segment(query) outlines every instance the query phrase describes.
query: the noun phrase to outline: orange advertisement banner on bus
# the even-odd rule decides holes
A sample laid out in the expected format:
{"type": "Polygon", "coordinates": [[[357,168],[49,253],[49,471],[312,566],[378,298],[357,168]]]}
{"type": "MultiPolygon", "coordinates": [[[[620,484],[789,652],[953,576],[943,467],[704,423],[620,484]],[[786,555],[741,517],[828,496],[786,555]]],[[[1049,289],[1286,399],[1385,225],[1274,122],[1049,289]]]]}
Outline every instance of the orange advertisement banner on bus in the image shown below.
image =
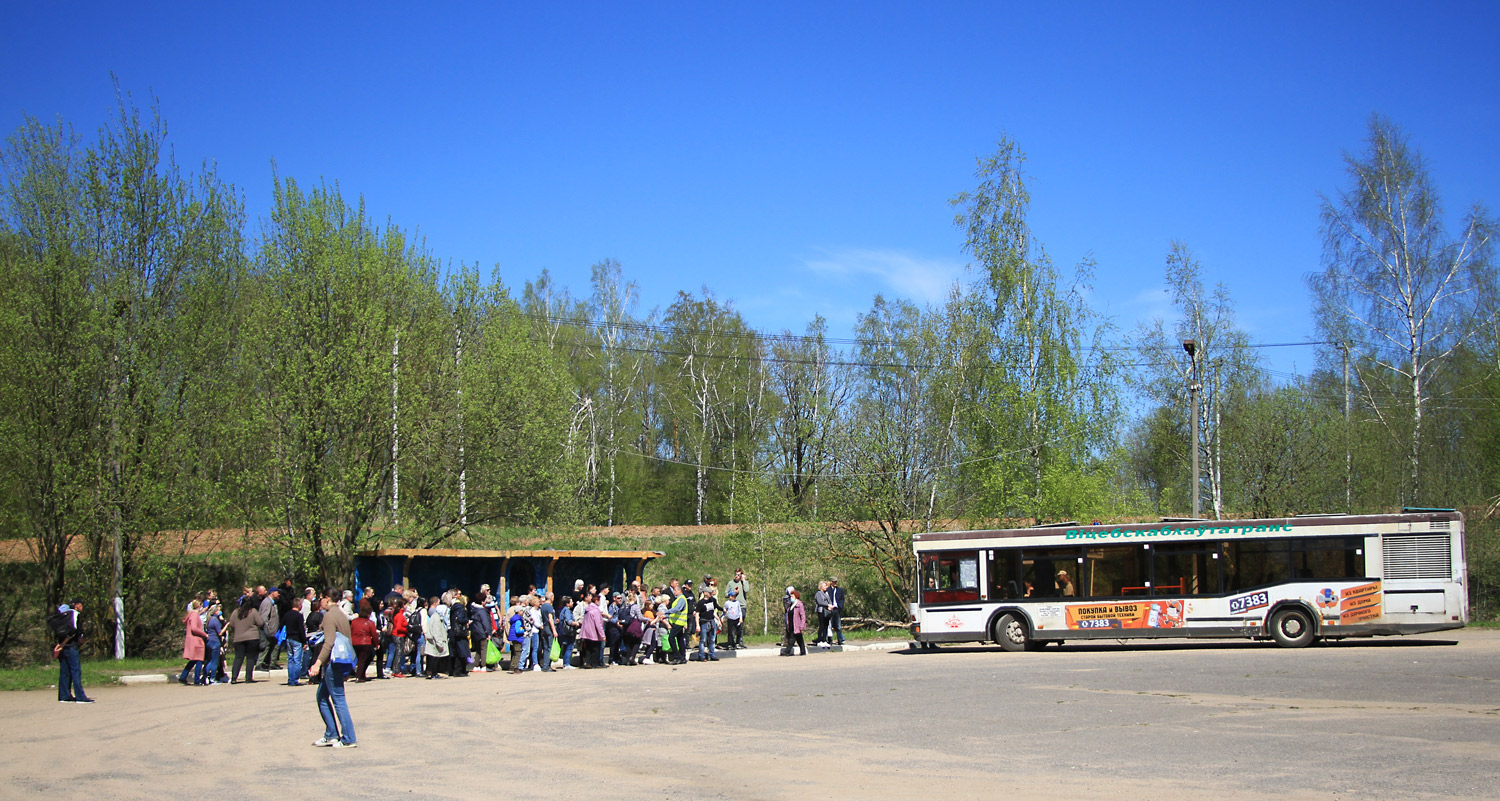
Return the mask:
{"type": "Polygon", "coordinates": [[[1382,616],[1382,604],[1381,583],[1377,581],[1345,589],[1340,592],[1339,621],[1341,625],[1375,620],[1382,616]]]}
{"type": "Polygon", "coordinates": [[[1183,626],[1183,600],[1162,600],[1160,601],[1120,602],[1089,604],[1074,604],[1066,607],[1067,628],[1075,630],[1104,629],[1177,628],[1183,626]]]}

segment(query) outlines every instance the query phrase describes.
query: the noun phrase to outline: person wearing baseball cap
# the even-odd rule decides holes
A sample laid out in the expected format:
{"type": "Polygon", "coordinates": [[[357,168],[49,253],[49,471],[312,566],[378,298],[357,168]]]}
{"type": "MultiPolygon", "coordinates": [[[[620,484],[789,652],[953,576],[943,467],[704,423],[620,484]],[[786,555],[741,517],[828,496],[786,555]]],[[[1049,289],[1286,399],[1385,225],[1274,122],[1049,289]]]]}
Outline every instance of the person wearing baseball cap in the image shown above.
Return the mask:
{"type": "Polygon", "coordinates": [[[54,654],[59,664],[59,677],[57,685],[59,703],[91,704],[95,702],[85,694],[82,683],[78,645],[83,639],[80,618],[83,606],[82,601],[74,598],[59,606],[56,613],[48,619],[55,636],[54,654]]]}

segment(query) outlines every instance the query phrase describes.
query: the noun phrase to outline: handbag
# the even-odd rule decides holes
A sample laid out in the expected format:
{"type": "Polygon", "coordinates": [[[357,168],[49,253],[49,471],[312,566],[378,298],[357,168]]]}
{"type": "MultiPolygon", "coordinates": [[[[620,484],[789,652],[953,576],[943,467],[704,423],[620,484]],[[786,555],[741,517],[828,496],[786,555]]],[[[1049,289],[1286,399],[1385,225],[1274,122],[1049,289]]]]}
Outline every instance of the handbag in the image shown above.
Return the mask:
{"type": "Polygon", "coordinates": [[[551,643],[549,654],[549,661],[558,661],[561,657],[561,648],[559,643],[555,638],[551,643]]]}
{"type": "Polygon", "coordinates": [[[500,649],[494,640],[487,639],[486,644],[487,642],[484,660],[486,665],[492,667],[498,664],[502,659],[502,654],[500,649]]]}
{"type": "Polygon", "coordinates": [[[335,632],[335,638],[330,657],[331,663],[345,669],[346,672],[352,672],[355,668],[357,662],[351,640],[341,632],[335,632]]]}
{"type": "Polygon", "coordinates": [[[626,635],[634,639],[640,639],[644,632],[644,626],[642,620],[638,617],[632,619],[625,631],[626,635]]]}

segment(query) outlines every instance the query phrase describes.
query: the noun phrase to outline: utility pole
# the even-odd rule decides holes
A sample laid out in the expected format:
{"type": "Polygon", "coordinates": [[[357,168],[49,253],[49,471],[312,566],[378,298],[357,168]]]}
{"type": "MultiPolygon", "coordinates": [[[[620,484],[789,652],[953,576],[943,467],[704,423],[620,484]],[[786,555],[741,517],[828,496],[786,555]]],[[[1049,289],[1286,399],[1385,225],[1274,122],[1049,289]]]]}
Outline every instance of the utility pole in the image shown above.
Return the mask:
{"type": "Polygon", "coordinates": [[[392,444],[391,449],[392,471],[391,521],[393,528],[399,529],[399,439],[398,416],[399,384],[399,332],[395,335],[392,352],[392,407],[391,412],[392,444]]]}
{"type": "Polygon", "coordinates": [[[1343,374],[1345,403],[1344,408],[1344,435],[1346,450],[1346,473],[1345,478],[1346,500],[1346,514],[1352,513],[1352,455],[1351,436],[1352,400],[1350,380],[1350,343],[1346,340],[1339,344],[1343,359],[1343,374]]]}
{"type": "Polygon", "coordinates": [[[461,370],[462,362],[463,338],[462,327],[456,324],[455,329],[456,346],[455,351],[455,379],[457,399],[458,447],[459,469],[458,481],[459,495],[459,524],[461,533],[467,535],[466,467],[464,445],[463,394],[462,389],[463,379],[461,370]]]}
{"type": "Polygon", "coordinates": [[[1191,363],[1188,388],[1191,400],[1192,436],[1191,446],[1192,478],[1191,483],[1192,517],[1196,518],[1200,517],[1200,489],[1201,479],[1199,456],[1199,402],[1198,393],[1202,390],[1198,379],[1197,344],[1195,340],[1186,340],[1182,344],[1190,359],[1191,363]]]}

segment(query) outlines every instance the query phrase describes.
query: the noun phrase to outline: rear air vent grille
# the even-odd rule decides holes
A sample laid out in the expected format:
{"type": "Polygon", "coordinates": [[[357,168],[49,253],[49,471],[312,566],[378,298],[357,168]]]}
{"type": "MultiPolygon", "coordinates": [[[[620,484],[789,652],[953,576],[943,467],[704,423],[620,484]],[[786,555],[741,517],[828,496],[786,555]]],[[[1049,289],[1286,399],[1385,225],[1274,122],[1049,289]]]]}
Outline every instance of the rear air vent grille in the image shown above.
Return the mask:
{"type": "Polygon", "coordinates": [[[1443,535],[1392,535],[1384,537],[1383,546],[1384,577],[1388,580],[1397,579],[1446,579],[1452,576],[1450,537],[1443,535]]]}

